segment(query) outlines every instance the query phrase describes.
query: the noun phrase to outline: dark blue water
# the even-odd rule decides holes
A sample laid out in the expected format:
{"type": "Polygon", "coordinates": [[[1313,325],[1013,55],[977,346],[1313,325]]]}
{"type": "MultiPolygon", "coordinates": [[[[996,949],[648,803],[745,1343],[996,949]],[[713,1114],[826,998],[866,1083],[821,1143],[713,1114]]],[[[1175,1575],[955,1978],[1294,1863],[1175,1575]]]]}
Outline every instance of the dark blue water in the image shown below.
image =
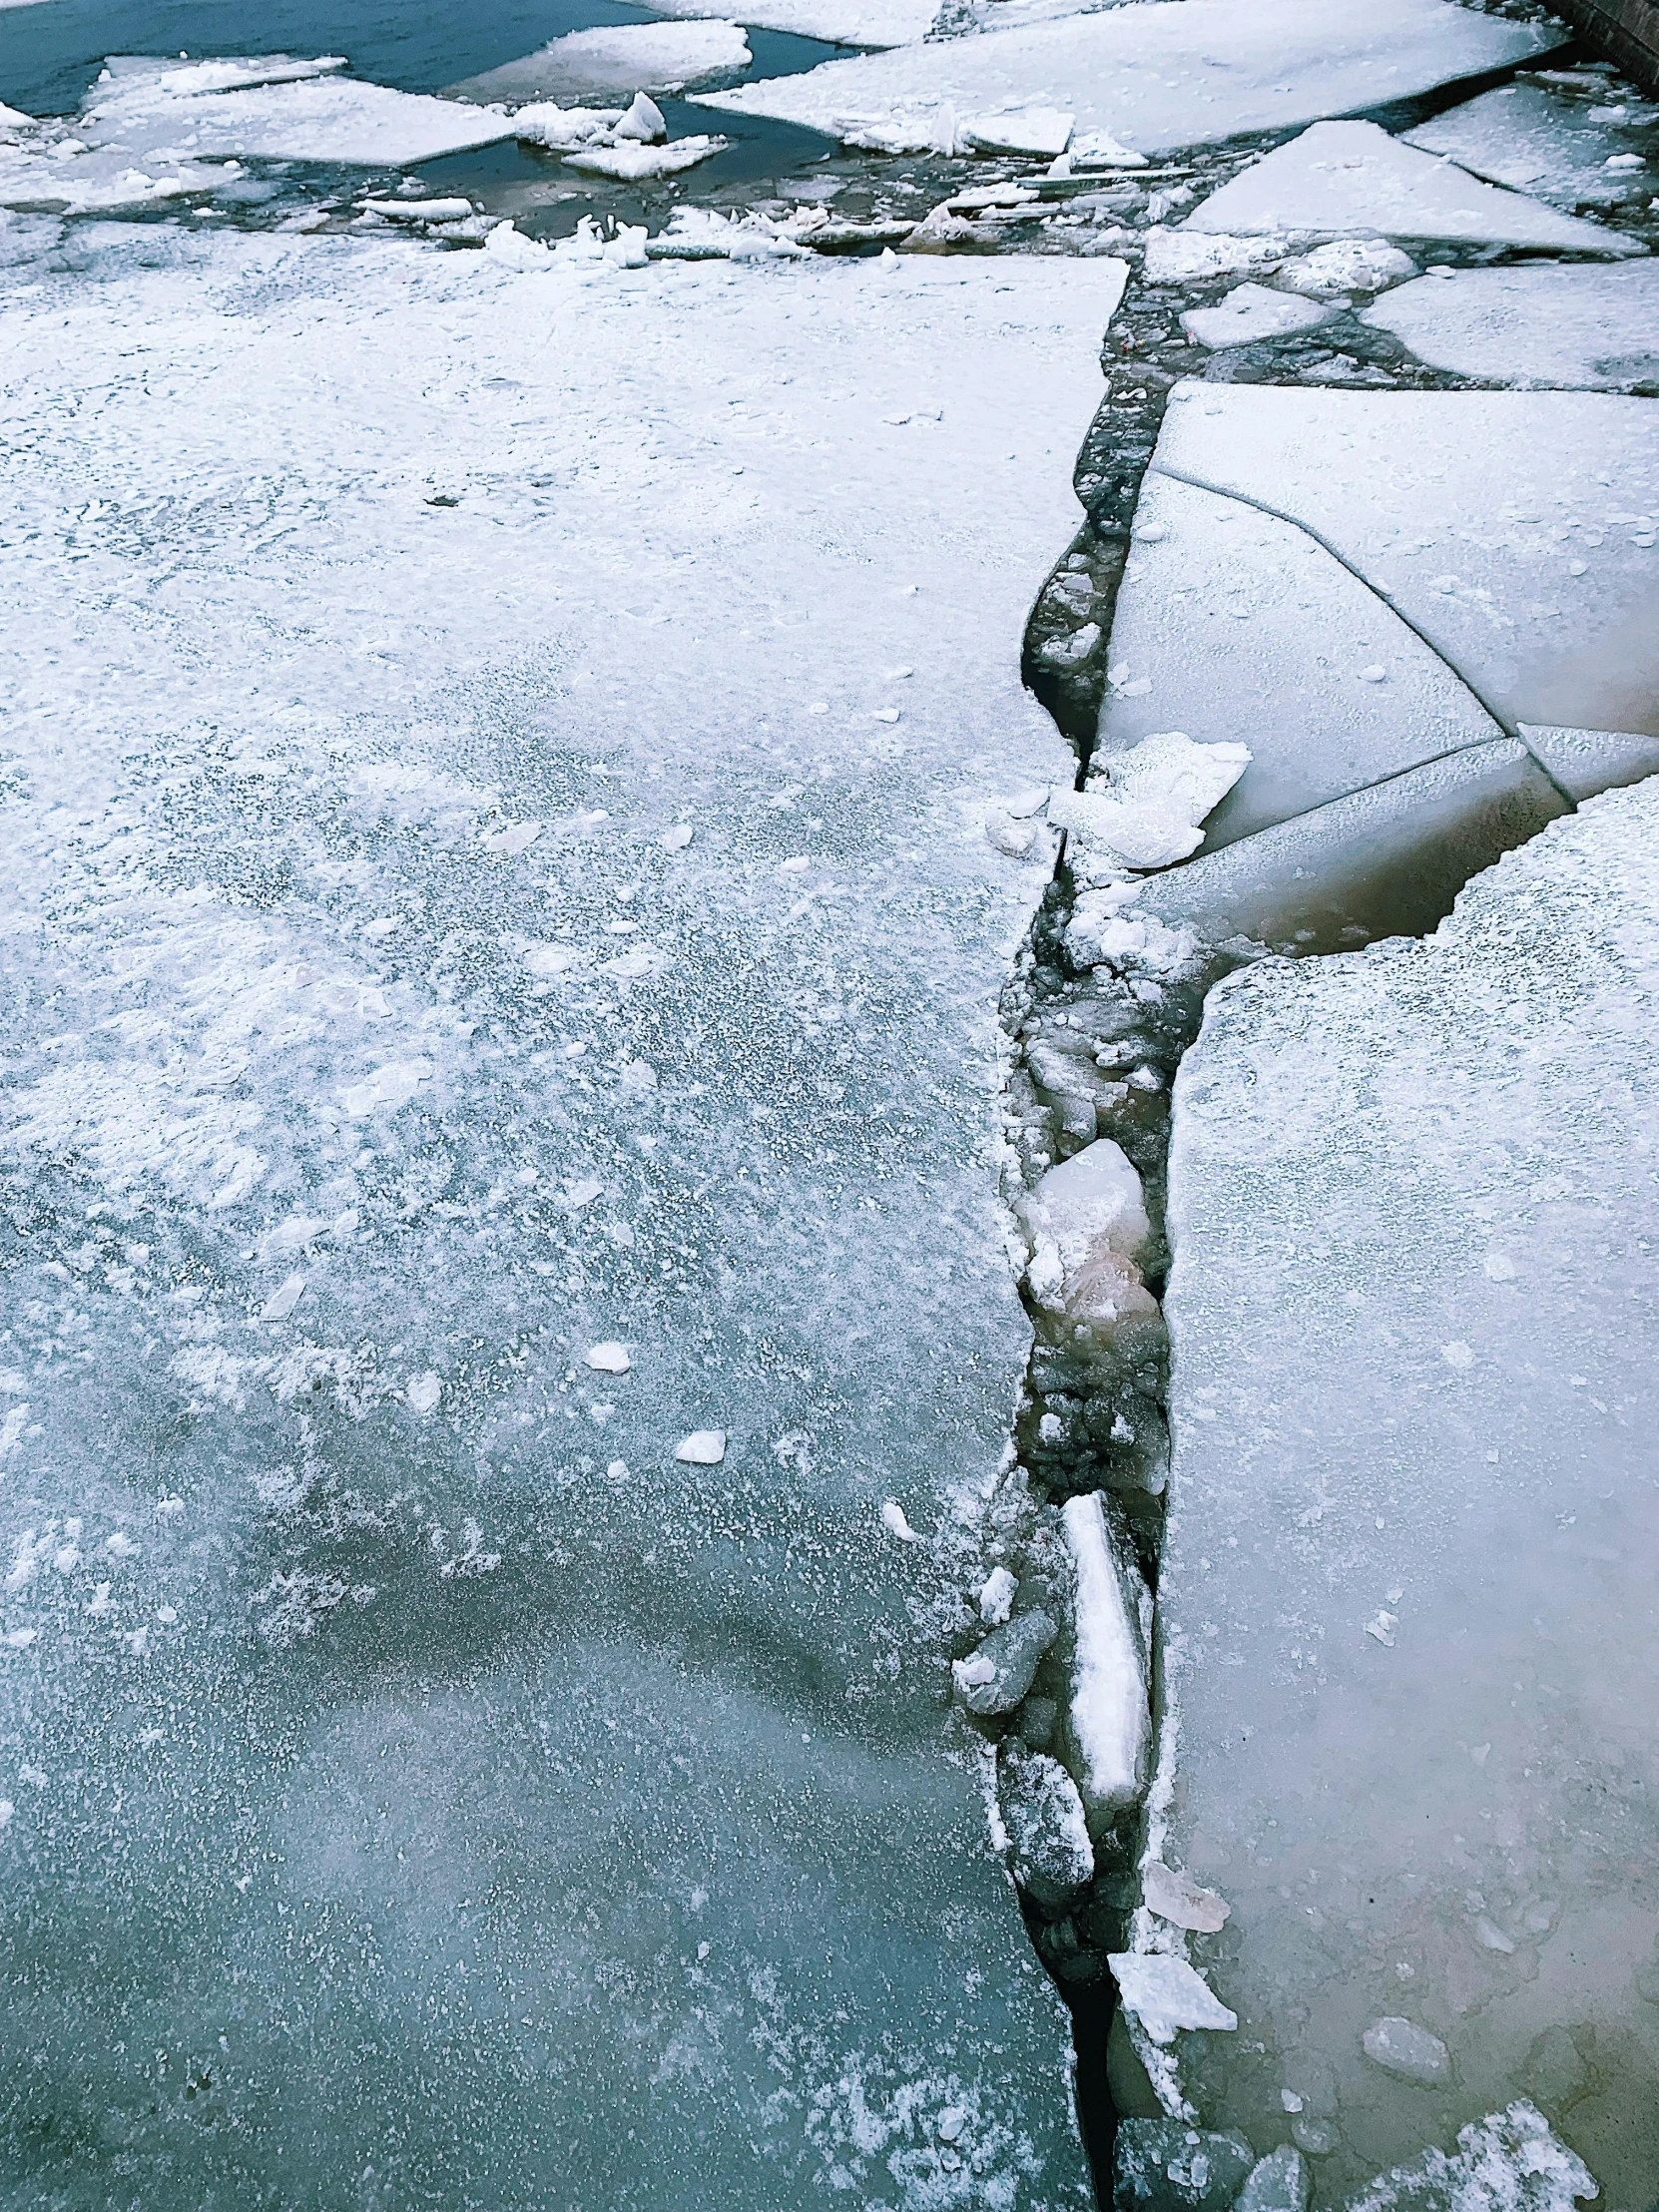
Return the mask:
{"type": "MultiPolygon", "coordinates": [[[[108,54],[235,56],[276,52],[344,54],[359,77],[411,92],[431,92],[512,61],[575,29],[662,20],[629,0],[476,0],[419,8],[404,0],[45,0],[45,4],[0,9],[0,102],[37,115],[73,113],[108,54]]],[[[748,31],[754,62],[748,78],[795,74],[847,51],[819,41],[763,30],[748,31]]]]}

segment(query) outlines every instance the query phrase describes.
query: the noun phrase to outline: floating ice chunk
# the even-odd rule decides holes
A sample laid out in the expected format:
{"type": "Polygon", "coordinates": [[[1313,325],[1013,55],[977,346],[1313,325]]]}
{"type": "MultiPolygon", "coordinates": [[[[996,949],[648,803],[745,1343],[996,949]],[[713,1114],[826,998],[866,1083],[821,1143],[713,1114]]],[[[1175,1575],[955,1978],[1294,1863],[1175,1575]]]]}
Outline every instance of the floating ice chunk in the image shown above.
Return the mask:
{"type": "Polygon", "coordinates": [[[976,153],[1004,153],[1054,157],[1064,153],[1072,140],[1075,116],[1052,108],[1030,107],[994,114],[985,114],[959,120],[955,129],[959,149],[976,153]]]}
{"type": "Polygon", "coordinates": [[[1145,1288],[1134,1260],[1150,1232],[1138,1172],[1114,1140],[1098,1139],[1047,1173],[1015,1207],[1032,1247],[1026,1283],[1040,1306],[1109,1337],[1127,1320],[1156,1314],[1156,1302],[1145,1288]]]}
{"type": "Polygon", "coordinates": [[[1435,2146],[1409,2166],[1395,2167],[1350,2200],[1349,2212],[1421,2212],[1421,2207],[1446,2206],[1453,2212],[1572,2212],[1576,2200],[1600,2197],[1596,2180],[1575,2153],[1560,2142],[1540,2112],[1528,2100],[1518,2099],[1503,2111],[1459,2129],[1456,2154],[1448,2156],[1435,2146]]]}
{"type": "Polygon", "coordinates": [[[727,1432],[718,1428],[691,1432],[682,1438],[676,1448],[675,1457],[678,1462],[696,1465],[716,1465],[723,1461],[727,1446],[727,1432]]]}
{"type": "Polygon", "coordinates": [[[542,146],[551,151],[561,151],[609,141],[625,119],[618,111],[576,107],[561,107],[556,101],[534,102],[518,109],[512,119],[512,134],[522,143],[542,146]]]}
{"type": "Polygon", "coordinates": [[[574,947],[557,944],[533,944],[525,948],[522,955],[525,966],[534,974],[540,976],[555,976],[567,973],[581,963],[584,955],[574,947]]]}
{"type": "Polygon", "coordinates": [[[409,226],[440,224],[463,220],[474,212],[471,201],[459,198],[411,200],[369,199],[362,203],[364,210],[392,222],[409,226]]]}
{"type": "Polygon", "coordinates": [[[1216,1933],[1226,1924],[1231,1909],[1219,1895],[1196,1884],[1188,1874],[1170,1868],[1160,1860],[1149,1861],[1142,1869],[1143,1900],[1152,1913],[1190,1932],[1216,1933]]]}
{"type": "Polygon", "coordinates": [[[731,21],[697,20],[600,26],[568,33],[527,56],[448,88],[450,97],[460,102],[527,102],[610,95],[630,103],[639,93],[671,94],[748,69],[753,57],[743,27],[731,21]]]}
{"type": "Polygon", "coordinates": [[[1236,287],[1214,306],[1188,310],[1181,315],[1182,328],[1190,338],[1212,350],[1282,335],[1315,326],[1340,310],[1333,304],[1320,303],[1247,281],[1236,287]]]}
{"type": "Polygon", "coordinates": [[[1417,275],[1416,265],[1404,252],[1382,239],[1346,239],[1331,242],[1280,267],[1277,281],[1309,297],[1328,298],[1354,291],[1377,292],[1417,275]]]}
{"type": "Polygon", "coordinates": [[[1129,2118],[1120,2125],[1114,2153],[1114,2212],[1230,2212],[1238,2189],[1252,2169],[1253,2154],[1249,2142],[1240,2132],[1200,2130],[1182,2120],[1129,2118]]]}
{"type": "Polygon", "coordinates": [[[260,1320],[266,1323],[277,1323],[289,1318],[299,1303],[306,1286],[303,1274],[290,1274],[261,1309],[260,1320]]]}
{"type": "Polygon", "coordinates": [[[1311,2177],[1302,2151],[1293,2144],[1280,2146],[1254,2167],[1234,2203],[1233,2212],[1308,2212],[1311,2190],[1311,2177]]]}
{"type": "Polygon", "coordinates": [[[1369,310],[1364,320],[1394,333],[1421,361],[1462,374],[1526,385],[1612,390],[1659,380],[1659,260],[1650,259],[1617,267],[1579,265],[1462,271],[1453,285],[1423,280],[1400,287],[1369,310]]]}
{"type": "Polygon", "coordinates": [[[428,1371],[408,1381],[405,1391],[405,1398],[412,1410],[423,1415],[435,1409],[441,1397],[441,1384],[439,1377],[433,1372],[428,1371]]]}
{"type": "MultiPolygon", "coordinates": [[[[747,25],[862,48],[889,48],[924,38],[938,14],[938,0],[745,0],[747,25]]],[[[673,18],[702,17],[709,0],[652,0],[656,13],[673,18]]]]}
{"type": "MultiPolygon", "coordinates": [[[[691,136],[668,145],[620,144],[608,149],[591,148],[564,156],[567,166],[583,172],[632,182],[673,174],[691,168],[724,150],[730,141],[720,136],[691,136]]],[[[643,266],[644,254],[636,266],[643,266]]]]}
{"type": "Polygon", "coordinates": [[[1404,134],[1405,143],[1431,154],[1448,157],[1461,168],[1500,186],[1573,205],[1617,206],[1632,196],[1631,182],[1606,171],[1607,158],[1621,146],[1614,119],[1606,110],[1590,109],[1544,85],[1522,84],[1502,87],[1461,105],[1404,134]]]}
{"type": "Polygon", "coordinates": [[[584,1356],[585,1364],[591,1369],[605,1374],[618,1375],[628,1372],[632,1364],[627,1348],[621,1342],[606,1341],[591,1348],[584,1356]]]}
{"type": "Polygon", "coordinates": [[[410,1060],[386,1063],[360,1082],[345,1089],[339,1096],[348,1119],[361,1119],[377,1112],[395,1112],[410,1101],[433,1072],[433,1063],[428,1058],[419,1057],[410,1060]]]}
{"type": "Polygon", "coordinates": [[[1031,820],[1016,821],[1003,811],[993,809],[987,813],[984,823],[985,836],[994,849],[1011,858],[1024,858],[1031,854],[1037,840],[1037,825],[1031,820]]]}
{"type": "Polygon", "coordinates": [[[905,1542],[918,1542],[922,1540],[918,1533],[912,1528],[901,1506],[894,1500],[883,1501],[880,1511],[881,1524],[899,1540],[905,1542]]]}
{"type": "Polygon", "coordinates": [[[1073,136],[1069,150],[1074,169],[1080,167],[1147,167],[1148,157],[1125,145],[1108,131],[1097,129],[1073,136]]]}
{"type": "Polygon", "coordinates": [[[1068,1906],[1094,1879],[1094,1854],[1081,1798],[1070,1776],[1058,1761],[1044,1754],[1025,1752],[1006,1742],[1000,1747],[997,1763],[998,1806],[1010,1846],[1010,1866],[1016,1882],[1042,1906],[1052,1911],[1068,1906]]]}
{"type": "Polygon", "coordinates": [[[1036,1610],[1018,1615],[990,1633],[972,1655],[952,1662],[952,1674],[957,1696],[968,1711],[980,1716],[995,1716],[1012,1712],[1028,1694],[1037,1666],[1058,1633],[1057,1623],[1045,1612],[1036,1610]]]}
{"type": "Polygon", "coordinates": [[[1369,121],[1318,122],[1292,142],[1273,151],[1211,196],[1183,225],[1184,232],[1235,236],[1273,233],[1325,240],[1349,235],[1563,248],[1612,258],[1640,254],[1640,247],[1617,232],[1561,214],[1539,202],[1495,188],[1398,140],[1369,121]]]}
{"type": "Polygon", "coordinates": [[[1146,235],[1143,274],[1147,282],[1163,284],[1192,284],[1225,276],[1274,269],[1293,252],[1290,240],[1277,237],[1234,237],[1152,227],[1146,235]]]}
{"type": "Polygon", "coordinates": [[[646,144],[662,143],[668,138],[668,128],[661,111],[645,92],[637,92],[630,107],[616,127],[616,135],[619,140],[636,140],[646,144]]]}
{"type": "Polygon", "coordinates": [[[1009,1619],[1017,1586],[1016,1579],[1007,1567],[999,1565],[992,1570],[978,1593],[978,1605],[981,1619],[989,1626],[1000,1626],[1009,1619]]]}
{"type": "Polygon", "coordinates": [[[1066,1500],[1062,1521],[1076,1576],[1074,1647],[1068,1733],[1077,1758],[1077,1778],[1092,1832],[1100,1833],[1145,1793],[1151,1731],[1142,1612],[1145,1593],[1136,1569],[1121,1554],[1107,1525],[1102,1494],[1096,1492],[1066,1500]]]}
{"type": "Polygon", "coordinates": [[[1440,2039],[1401,2016],[1383,2016],[1366,2030],[1361,2040],[1367,2055],[1383,2068],[1399,2077],[1423,2083],[1437,2083],[1449,2080],[1452,2071],[1449,2050],[1440,2039]]]}
{"type": "MultiPolygon", "coordinates": [[[[1132,1952],[1109,1955],[1108,1964],[1116,1980],[1125,2010],[1133,2014],[1153,2043],[1168,2046],[1178,2030],[1236,2030],[1238,2016],[1217,1999],[1200,1974],[1183,1958],[1162,1953],[1132,1952]]],[[[1248,2174],[1250,2155],[1247,2146],[1244,2172],[1248,2174]]]]}
{"type": "Polygon", "coordinates": [[[1249,747],[1225,741],[1200,745],[1178,730],[1149,734],[1129,751],[1112,756],[1106,766],[1107,782],[1080,793],[1056,790],[1051,796],[1047,818],[1058,827],[1077,830],[1088,843],[1101,846],[1127,867],[1161,868],[1188,856],[1203,840],[1202,823],[1244,774],[1252,759],[1249,747]]]}

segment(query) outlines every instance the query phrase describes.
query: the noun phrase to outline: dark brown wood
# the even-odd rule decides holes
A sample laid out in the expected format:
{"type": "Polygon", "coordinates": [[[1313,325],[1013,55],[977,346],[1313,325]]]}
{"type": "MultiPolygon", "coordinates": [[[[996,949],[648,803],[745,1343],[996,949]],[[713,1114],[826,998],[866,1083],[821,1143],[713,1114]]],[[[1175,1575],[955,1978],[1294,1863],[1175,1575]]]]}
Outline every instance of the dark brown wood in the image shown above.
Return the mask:
{"type": "Polygon", "coordinates": [[[1554,0],[1559,11],[1583,36],[1647,90],[1659,90],[1659,0],[1554,0]]]}

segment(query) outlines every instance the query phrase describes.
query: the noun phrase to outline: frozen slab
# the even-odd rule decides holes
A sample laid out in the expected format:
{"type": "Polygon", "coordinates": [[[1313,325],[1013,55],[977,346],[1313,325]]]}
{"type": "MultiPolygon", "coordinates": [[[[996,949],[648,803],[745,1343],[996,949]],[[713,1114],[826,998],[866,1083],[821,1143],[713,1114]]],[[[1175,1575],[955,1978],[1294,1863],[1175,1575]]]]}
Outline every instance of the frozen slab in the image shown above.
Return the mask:
{"type": "Polygon", "coordinates": [[[954,118],[1040,104],[1073,113],[1079,134],[1100,128],[1146,155],[1250,132],[1279,129],[1412,94],[1535,54],[1551,42],[1548,29],[1474,14],[1439,0],[1282,0],[1243,11],[1228,0],[1155,0],[1151,3],[1021,28],[930,42],[704,97],[713,105],[793,121],[861,143],[875,130],[896,150],[954,145],[954,118]]]}
{"type": "Polygon", "coordinates": [[[1426,2187],[1460,2160],[1453,2137],[1485,2126],[1545,2201],[1563,2212],[1587,2184],[1545,2197],[1541,2176],[1582,2160],[1613,2207],[1643,2203],[1658,2167],[1655,1858],[1659,1771],[1650,1719],[1659,1688],[1652,1610],[1659,1504],[1651,1447],[1659,1326],[1650,1262],[1659,1125],[1659,1019],[1652,949],[1659,922],[1659,783],[1595,800],[1472,883],[1435,935],[1333,960],[1261,964],[1220,987],[1176,1083],[1171,1190],[1174,1455],[1159,1600],[1170,1799],[1155,1842],[1161,1856],[1228,1899],[1226,1928],[1184,1941],[1239,2031],[1179,2038],[1175,2063],[1203,2127],[1240,2127],[1259,2152],[1294,2136],[1315,2156],[1317,2201],[1399,2207],[1464,2201],[1426,2187]],[[1548,2164],[1540,2113],[1566,2155],[1548,2164]],[[1395,2165],[1393,2184],[1349,2197],[1395,2165]]]}
{"type": "Polygon", "coordinates": [[[1103,784],[1125,754],[1155,733],[1177,728],[1201,743],[1236,742],[1249,748],[1250,766],[1204,825],[1208,850],[1437,757],[1502,737],[1502,730],[1439,656],[1385,603],[1306,530],[1254,506],[1164,474],[1160,464],[1177,443],[1185,412],[1174,410],[1141,493],[1109,645],[1110,682],[1101,710],[1095,778],[1103,784]]]}
{"type": "Polygon", "coordinates": [[[1243,385],[1178,387],[1158,445],[1159,467],[1283,516],[1311,531],[1406,620],[1509,729],[1518,721],[1659,735],[1659,565],[1653,548],[1659,507],[1659,412],[1641,399],[1572,392],[1495,393],[1316,392],[1243,385]]]}
{"type": "Polygon", "coordinates": [[[1517,384],[1604,390],[1659,383],[1659,261],[1649,260],[1613,268],[1581,266],[1463,271],[1450,279],[1424,278],[1400,287],[1371,309],[1364,319],[1393,332],[1419,359],[1464,375],[1517,384]]]}
{"type": "Polygon", "coordinates": [[[625,100],[639,92],[672,94],[746,69],[753,58],[742,25],[716,20],[612,25],[567,33],[533,53],[448,88],[456,101],[476,103],[616,97],[625,100]]]}
{"type": "Polygon", "coordinates": [[[511,135],[506,120],[427,96],[410,94],[344,77],[336,57],[307,62],[280,55],[219,62],[187,63],[114,57],[87,96],[77,133],[92,149],[122,154],[141,167],[170,158],[254,157],[379,166],[402,165],[489,144],[511,135]]]}
{"type": "Polygon", "coordinates": [[[1659,774],[1659,738],[1617,732],[1553,729],[1521,724],[1518,735],[1564,793],[1576,802],[1659,774]]]}
{"type": "Polygon", "coordinates": [[[1186,230],[1236,236],[1278,233],[1310,240],[1362,236],[1567,250],[1611,258],[1638,256],[1644,249],[1618,233],[1584,222],[1519,194],[1505,192],[1401,141],[1367,121],[1318,122],[1296,139],[1266,155],[1206,200],[1184,224],[1186,230]]]}
{"type": "MultiPolygon", "coordinates": [[[[748,25],[860,47],[887,48],[921,40],[932,27],[939,11],[939,0],[746,0],[746,21],[748,25]]],[[[655,13],[672,18],[701,18],[707,0],[651,0],[655,13]]]]}
{"type": "Polygon", "coordinates": [[[1188,337],[1208,348],[1216,349],[1289,334],[1318,325],[1339,311],[1336,306],[1301,297],[1249,281],[1234,288],[1212,307],[1188,310],[1181,315],[1181,324],[1188,337]]]}
{"type": "Polygon", "coordinates": [[[790,2212],[834,2200],[1083,2212],[1089,2183],[1070,2119],[1069,2030],[985,1838],[986,1758],[948,1704],[953,1638],[986,1581],[973,1540],[1029,1349],[995,1198],[1000,994],[1047,872],[987,843],[985,812],[1064,777],[1070,756],[1018,679],[1030,593],[1078,518],[1069,478],[1124,271],[1098,263],[619,265],[602,253],[440,255],[410,244],[83,227],[73,276],[37,259],[0,322],[6,437],[7,966],[40,1011],[10,1018],[0,1150],[34,1207],[7,1284],[0,1380],[0,1690],[10,1985],[0,2159],[13,2191],[105,2195],[115,2125],[126,2188],[144,2202],[454,2203],[790,2212]]]}
{"type": "Polygon", "coordinates": [[[1638,150],[1629,131],[1606,119],[1609,112],[1538,85],[1522,83],[1491,90],[1403,135],[1403,144],[1449,159],[1462,169],[1495,184],[1567,204],[1613,207],[1648,196],[1656,187],[1652,176],[1607,167],[1609,163],[1638,150]]]}

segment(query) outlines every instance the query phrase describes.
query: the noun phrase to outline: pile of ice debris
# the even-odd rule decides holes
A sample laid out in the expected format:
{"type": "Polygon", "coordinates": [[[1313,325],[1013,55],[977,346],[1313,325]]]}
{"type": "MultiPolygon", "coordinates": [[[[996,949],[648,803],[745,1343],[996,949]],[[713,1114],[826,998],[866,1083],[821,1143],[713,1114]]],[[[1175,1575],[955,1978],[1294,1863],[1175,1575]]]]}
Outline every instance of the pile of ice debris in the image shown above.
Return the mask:
{"type": "Polygon", "coordinates": [[[694,135],[669,144],[666,121],[656,103],[641,90],[625,110],[561,107],[554,101],[531,102],[512,115],[512,131],[518,141],[558,154],[570,168],[628,182],[675,174],[724,150],[729,142],[720,136],[694,135]]]}

